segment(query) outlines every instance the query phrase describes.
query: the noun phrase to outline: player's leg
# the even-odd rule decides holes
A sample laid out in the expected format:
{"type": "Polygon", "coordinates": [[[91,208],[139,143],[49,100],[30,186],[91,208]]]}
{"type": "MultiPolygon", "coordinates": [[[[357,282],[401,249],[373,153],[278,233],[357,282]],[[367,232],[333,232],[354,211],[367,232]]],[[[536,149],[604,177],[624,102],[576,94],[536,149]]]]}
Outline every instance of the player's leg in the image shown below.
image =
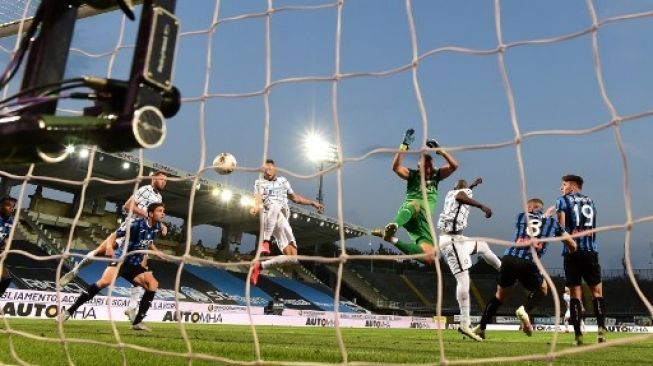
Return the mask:
{"type": "Polygon", "coordinates": [[[522,260],[522,268],[519,272],[518,279],[528,291],[525,303],[526,304],[519,307],[516,312],[516,315],[522,323],[522,329],[528,336],[532,336],[532,322],[530,315],[535,308],[546,295],[548,291],[548,287],[537,267],[533,262],[522,260]]]}
{"type": "Polygon", "coordinates": [[[390,241],[390,238],[394,237],[395,234],[399,227],[403,227],[421,211],[419,201],[415,200],[411,200],[409,201],[405,201],[400,207],[393,221],[386,225],[383,236],[386,241],[390,241]]]}
{"type": "Polygon", "coordinates": [[[277,245],[282,254],[273,258],[266,260],[261,263],[261,267],[264,269],[273,266],[279,265],[285,263],[297,263],[297,250],[294,235],[288,221],[284,215],[279,215],[274,235],[277,239],[277,245]]]}
{"type": "Polygon", "coordinates": [[[495,270],[499,271],[501,265],[501,261],[498,257],[490,248],[487,242],[481,241],[475,241],[475,245],[474,250],[472,254],[477,254],[487,263],[492,266],[495,270]]]}
{"type": "Polygon", "coordinates": [[[270,248],[271,242],[271,238],[276,227],[280,216],[281,216],[282,206],[277,204],[272,204],[264,210],[263,215],[263,240],[261,243],[261,255],[269,255],[271,252],[270,248]]]}
{"type": "Polygon", "coordinates": [[[78,263],[76,263],[72,270],[63,275],[60,279],[60,283],[61,287],[65,287],[69,283],[78,276],[80,270],[87,265],[88,265],[92,258],[106,253],[106,248],[109,242],[115,242],[116,237],[116,233],[112,232],[97,248],[93,250],[88,252],[78,263]]]}
{"type": "Polygon", "coordinates": [[[66,321],[70,316],[76,312],[79,307],[94,297],[104,288],[110,285],[115,279],[118,273],[117,263],[111,263],[105,270],[99,280],[88,287],[76,300],[74,304],[60,314],[59,321],[66,321]]]}
{"type": "MultiPolygon", "coordinates": [[[[584,272],[583,276],[592,294],[593,300],[593,306],[594,314],[597,320],[598,332],[598,342],[602,343],[606,341],[607,330],[605,324],[605,306],[602,288],[601,269],[598,258],[598,254],[594,252],[586,253],[587,258],[586,261],[586,269],[584,272]]],[[[582,329],[583,324],[581,324],[582,329]]]]}
{"type": "MultiPolygon", "coordinates": [[[[131,285],[133,286],[130,289],[130,299],[129,304],[127,308],[124,313],[128,317],[129,321],[133,321],[138,310],[139,305],[139,301],[143,293],[143,287],[131,285]]],[[[149,267],[147,266],[148,260],[148,256],[146,253],[143,257],[143,261],[141,262],[141,266],[146,269],[149,267]]]]}
{"type": "Polygon", "coordinates": [[[0,297],[2,296],[10,285],[12,281],[12,278],[9,272],[6,267],[5,265],[2,269],[2,273],[0,281],[0,297]]]}
{"type": "Polygon", "coordinates": [[[570,310],[571,309],[567,308],[565,313],[564,316],[563,320],[565,328],[565,333],[568,333],[569,331],[568,324],[569,326],[570,314],[570,310]]]}
{"type": "Polygon", "coordinates": [[[420,210],[413,218],[403,225],[412,241],[408,241],[400,240],[394,237],[390,241],[403,253],[409,255],[424,254],[422,258],[416,258],[426,264],[432,264],[434,260],[434,241],[430,231],[429,220],[424,211],[420,210]]]}
{"type": "Polygon", "coordinates": [[[133,275],[133,284],[143,287],[145,291],[140,301],[138,311],[132,323],[132,329],[150,331],[146,326],[142,324],[143,319],[145,318],[157,291],[158,287],[158,282],[153,275],[151,271],[149,271],[142,267],[133,266],[133,274],[126,274],[125,278],[132,277],[133,275]]]}
{"type": "Polygon", "coordinates": [[[486,306],[482,314],[480,325],[474,328],[474,332],[481,337],[485,339],[485,330],[487,325],[492,319],[501,305],[510,294],[513,287],[517,280],[514,263],[514,258],[509,256],[503,256],[502,263],[497,281],[497,290],[494,296],[486,302],[486,306]]]}
{"type": "Polygon", "coordinates": [[[579,259],[582,252],[577,252],[564,255],[564,266],[566,281],[566,285],[570,290],[570,320],[574,329],[575,337],[575,345],[583,345],[583,336],[581,327],[582,311],[581,301],[582,297],[582,291],[581,282],[582,280],[581,271],[579,267],[579,259]]]}

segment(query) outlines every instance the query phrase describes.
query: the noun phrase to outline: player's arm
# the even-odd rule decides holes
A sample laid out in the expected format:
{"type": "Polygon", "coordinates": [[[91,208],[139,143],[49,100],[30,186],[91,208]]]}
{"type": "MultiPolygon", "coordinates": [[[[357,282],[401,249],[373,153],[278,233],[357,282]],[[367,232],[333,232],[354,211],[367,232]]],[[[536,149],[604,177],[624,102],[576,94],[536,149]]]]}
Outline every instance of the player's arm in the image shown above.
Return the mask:
{"type": "Polygon", "coordinates": [[[404,151],[408,150],[409,146],[414,140],[414,129],[410,128],[405,133],[402,142],[399,147],[400,151],[395,154],[392,165],[392,169],[401,179],[408,180],[410,172],[408,168],[403,165],[404,151]]]}
{"type": "Polygon", "coordinates": [[[470,184],[468,188],[470,189],[474,189],[475,187],[479,185],[483,182],[481,177],[476,177],[473,182],[470,184]]]}
{"type": "Polygon", "coordinates": [[[288,193],[288,198],[293,202],[297,204],[304,205],[309,205],[315,207],[320,213],[324,208],[324,206],[320,203],[319,202],[308,199],[296,193],[288,193]]]}
{"type": "Polygon", "coordinates": [[[566,202],[564,198],[565,197],[561,197],[557,199],[555,206],[555,210],[557,213],[557,220],[561,227],[565,228],[566,226],[566,212],[565,214],[566,202]]]}
{"type": "MultiPolygon", "coordinates": [[[[155,244],[151,244],[149,248],[150,252],[151,250],[155,256],[163,260],[166,260],[165,253],[159,249],[157,248],[155,244]]],[[[145,263],[144,267],[147,268],[147,260],[148,254],[145,254],[144,257],[143,262],[142,260],[141,264],[142,266],[144,262],[145,263]]]]}
{"type": "Polygon", "coordinates": [[[454,172],[459,168],[459,164],[455,158],[445,150],[440,150],[436,153],[440,155],[447,161],[447,164],[440,168],[439,171],[440,179],[443,180],[450,176],[454,172]]]}
{"type": "Polygon", "coordinates": [[[486,218],[490,218],[492,215],[492,210],[488,207],[477,201],[469,197],[464,191],[461,191],[457,193],[456,197],[455,197],[457,202],[468,205],[478,208],[485,213],[486,218]]]}
{"type": "Polygon", "coordinates": [[[258,215],[259,212],[262,207],[262,196],[257,191],[254,195],[254,203],[252,207],[250,209],[250,213],[253,217],[254,216],[258,215]]]}
{"type": "Polygon", "coordinates": [[[137,206],[136,201],[136,197],[140,194],[141,194],[145,187],[141,187],[138,191],[127,200],[123,206],[124,209],[128,212],[133,212],[133,213],[142,217],[147,217],[148,215],[146,209],[143,209],[137,206]]]}
{"type": "Polygon", "coordinates": [[[574,253],[577,249],[577,245],[575,241],[567,232],[563,232],[562,235],[562,240],[563,242],[567,247],[570,253],[574,253]]]}

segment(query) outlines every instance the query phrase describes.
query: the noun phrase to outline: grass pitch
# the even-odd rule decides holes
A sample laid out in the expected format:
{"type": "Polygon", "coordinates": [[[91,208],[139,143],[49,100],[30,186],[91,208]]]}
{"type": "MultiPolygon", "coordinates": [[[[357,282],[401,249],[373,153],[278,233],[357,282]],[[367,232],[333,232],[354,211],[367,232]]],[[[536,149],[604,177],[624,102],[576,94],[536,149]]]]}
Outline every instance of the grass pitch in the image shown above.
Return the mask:
{"type": "MultiPolygon", "coordinates": [[[[54,320],[7,319],[10,328],[16,333],[8,334],[6,325],[1,326],[3,334],[0,338],[0,362],[7,364],[66,365],[71,362],[77,365],[120,365],[125,362],[130,365],[189,365],[189,360],[195,365],[238,364],[255,364],[255,352],[251,328],[246,326],[186,324],[187,334],[191,342],[191,350],[187,348],[177,324],[149,324],[153,331],[149,334],[129,330],[127,322],[116,323],[120,340],[127,346],[120,348],[109,321],[67,321],[63,330],[68,340],[64,346],[54,320]],[[158,355],[145,350],[153,350],[178,354],[158,355]]],[[[425,363],[438,364],[440,360],[439,344],[436,330],[359,329],[342,329],[349,362],[380,363],[425,363]]],[[[343,363],[334,328],[270,327],[257,327],[261,358],[278,364],[282,362],[343,363]]],[[[549,352],[553,333],[536,333],[530,338],[518,332],[488,331],[486,341],[481,344],[464,338],[454,330],[446,330],[444,334],[445,358],[458,362],[475,358],[545,354],[549,352]]],[[[595,350],[590,347],[596,342],[596,333],[586,334],[587,352],[557,357],[554,365],[614,365],[647,364],[653,356],[653,335],[644,340],[622,345],[614,344],[635,335],[623,334],[610,334],[611,347],[595,350]]],[[[570,349],[573,336],[569,334],[559,334],[556,350],[570,349]]],[[[520,365],[547,365],[545,361],[521,361],[501,364],[520,365]]]]}

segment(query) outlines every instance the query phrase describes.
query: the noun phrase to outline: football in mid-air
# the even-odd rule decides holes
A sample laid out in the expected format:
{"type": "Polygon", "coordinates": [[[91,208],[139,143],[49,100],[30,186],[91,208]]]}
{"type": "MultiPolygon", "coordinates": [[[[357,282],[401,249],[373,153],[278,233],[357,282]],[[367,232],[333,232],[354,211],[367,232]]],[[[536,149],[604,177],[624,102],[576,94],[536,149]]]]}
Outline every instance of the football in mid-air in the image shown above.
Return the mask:
{"type": "Polygon", "coordinates": [[[227,175],[232,173],[235,169],[237,165],[237,161],[233,155],[229,153],[220,153],[214,158],[213,162],[213,166],[216,172],[221,175],[227,175]]]}

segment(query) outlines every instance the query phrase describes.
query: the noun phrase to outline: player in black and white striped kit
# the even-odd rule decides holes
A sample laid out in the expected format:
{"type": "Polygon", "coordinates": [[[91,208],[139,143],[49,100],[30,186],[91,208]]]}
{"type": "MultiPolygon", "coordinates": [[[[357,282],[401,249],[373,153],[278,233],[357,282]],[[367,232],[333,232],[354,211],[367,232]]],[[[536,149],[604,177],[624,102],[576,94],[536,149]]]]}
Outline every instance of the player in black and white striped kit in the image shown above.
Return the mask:
{"type": "Polygon", "coordinates": [[[441,232],[439,239],[439,247],[451,270],[456,279],[456,296],[460,311],[460,319],[459,332],[477,341],[483,341],[480,337],[473,333],[470,326],[470,309],[471,305],[469,293],[470,281],[468,269],[472,266],[471,255],[478,254],[495,269],[499,270],[501,263],[500,259],[493,253],[486,242],[471,240],[462,234],[467,225],[470,206],[477,207],[485,213],[486,218],[491,218],[492,212],[490,208],[473,199],[472,189],[483,182],[481,178],[477,178],[469,186],[465,180],[458,180],[454,190],[449,191],[446,195],[443,210],[439,217],[438,228],[441,232]]]}
{"type": "Polygon", "coordinates": [[[283,255],[263,261],[259,261],[253,264],[252,274],[250,280],[253,285],[257,284],[261,269],[288,262],[296,262],[297,245],[291,228],[288,219],[290,212],[288,204],[288,199],[297,204],[314,206],[320,213],[323,208],[321,203],[307,199],[294,192],[286,178],[277,176],[275,162],[269,158],[265,163],[263,179],[258,179],[254,184],[255,204],[250,210],[251,215],[257,215],[263,208],[263,239],[261,243],[261,254],[265,255],[270,254],[270,246],[272,235],[277,239],[277,245],[283,255]]]}
{"type": "MultiPolygon", "coordinates": [[[[152,184],[140,187],[135,194],[128,199],[123,206],[123,213],[128,216],[131,210],[134,215],[134,219],[148,218],[147,210],[149,206],[154,203],[162,203],[162,198],[161,191],[165,188],[167,181],[167,174],[163,171],[158,171],[151,175],[152,180],[152,184]]],[[[114,248],[107,243],[116,243],[116,232],[112,232],[95,250],[91,251],[79,262],[75,266],[72,270],[61,277],[60,281],[61,287],[65,286],[78,276],[80,270],[84,266],[94,257],[100,255],[108,257],[112,257],[114,253],[114,248]]],[[[132,320],[137,310],[141,294],[141,287],[133,286],[130,291],[130,306],[124,313],[132,320]]],[[[129,227],[129,223],[134,221],[128,217],[122,223],[119,229],[129,227]]],[[[167,227],[161,223],[161,230],[160,234],[164,237],[167,233],[167,227]]],[[[142,266],[147,267],[147,256],[145,256],[142,266]]]]}

